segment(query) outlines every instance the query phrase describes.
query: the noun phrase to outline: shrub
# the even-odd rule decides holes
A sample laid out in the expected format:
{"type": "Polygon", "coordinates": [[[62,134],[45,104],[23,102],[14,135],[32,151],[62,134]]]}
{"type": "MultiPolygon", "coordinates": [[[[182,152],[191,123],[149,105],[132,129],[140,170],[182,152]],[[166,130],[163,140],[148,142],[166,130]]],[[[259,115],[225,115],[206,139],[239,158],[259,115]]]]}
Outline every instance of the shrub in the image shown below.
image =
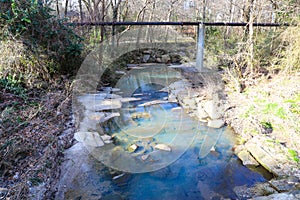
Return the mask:
{"type": "Polygon", "coordinates": [[[7,63],[5,55],[1,55],[0,72],[0,76],[12,75],[15,76],[28,76],[28,73],[37,72],[37,74],[32,74],[29,76],[43,76],[43,80],[46,73],[52,75],[55,73],[70,73],[79,66],[81,52],[83,47],[81,42],[82,40],[72,29],[65,24],[65,19],[58,19],[50,13],[53,11],[46,5],[40,5],[37,0],[32,1],[22,0],[0,0],[0,24],[1,52],[5,52],[11,59],[12,63],[7,63]],[[19,70],[11,70],[14,68],[19,68],[19,70]],[[3,61],[4,63],[10,65],[3,65],[3,61]],[[6,70],[3,72],[4,66],[6,70]],[[15,42],[18,46],[14,45],[15,42]],[[34,70],[33,68],[39,68],[34,70]]]}

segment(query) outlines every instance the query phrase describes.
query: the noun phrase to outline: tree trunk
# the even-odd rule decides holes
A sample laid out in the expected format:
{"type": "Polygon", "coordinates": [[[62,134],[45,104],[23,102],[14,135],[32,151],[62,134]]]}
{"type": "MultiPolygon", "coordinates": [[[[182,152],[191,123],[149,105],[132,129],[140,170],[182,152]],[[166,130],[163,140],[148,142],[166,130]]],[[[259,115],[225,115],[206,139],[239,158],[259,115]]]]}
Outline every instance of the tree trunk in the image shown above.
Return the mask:
{"type": "Polygon", "coordinates": [[[57,17],[60,18],[60,14],[59,5],[59,0],[56,0],[56,5],[57,17]]]}
{"type": "Polygon", "coordinates": [[[67,16],[68,8],[69,1],[67,0],[65,2],[65,3],[64,17],[66,17],[67,16]]]}
{"type": "Polygon", "coordinates": [[[83,15],[82,4],[82,0],[78,0],[79,5],[80,17],[80,21],[82,24],[83,20],[83,15]]]}
{"type": "Polygon", "coordinates": [[[249,28],[248,43],[248,57],[247,66],[250,71],[251,74],[255,73],[254,72],[254,44],[253,37],[254,31],[253,27],[254,17],[254,12],[256,1],[257,0],[250,0],[249,17],[249,23],[248,30],[249,28]]]}
{"type": "MultiPolygon", "coordinates": [[[[153,18],[154,13],[156,5],[156,0],[153,0],[152,9],[149,16],[149,21],[151,22],[153,18]]],[[[147,42],[151,42],[151,41],[150,26],[147,26],[146,37],[147,42]]]]}
{"type": "MultiPolygon", "coordinates": [[[[102,8],[101,17],[101,21],[104,22],[105,18],[105,0],[102,0],[102,8]]],[[[101,26],[101,37],[100,42],[103,42],[104,40],[105,33],[105,29],[104,26],[101,26]]]]}

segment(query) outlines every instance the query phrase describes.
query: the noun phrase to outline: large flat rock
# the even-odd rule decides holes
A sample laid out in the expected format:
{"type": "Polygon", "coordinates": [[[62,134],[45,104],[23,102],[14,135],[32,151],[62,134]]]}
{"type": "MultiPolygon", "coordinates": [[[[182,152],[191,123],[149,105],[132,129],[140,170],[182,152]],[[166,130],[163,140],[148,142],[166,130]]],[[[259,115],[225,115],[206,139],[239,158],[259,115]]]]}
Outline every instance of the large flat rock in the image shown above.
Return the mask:
{"type": "Polygon", "coordinates": [[[292,166],[292,164],[288,158],[285,153],[285,147],[277,145],[276,146],[269,142],[268,138],[260,136],[256,136],[249,140],[245,145],[246,148],[255,159],[266,169],[277,176],[286,176],[289,170],[292,166]]]}

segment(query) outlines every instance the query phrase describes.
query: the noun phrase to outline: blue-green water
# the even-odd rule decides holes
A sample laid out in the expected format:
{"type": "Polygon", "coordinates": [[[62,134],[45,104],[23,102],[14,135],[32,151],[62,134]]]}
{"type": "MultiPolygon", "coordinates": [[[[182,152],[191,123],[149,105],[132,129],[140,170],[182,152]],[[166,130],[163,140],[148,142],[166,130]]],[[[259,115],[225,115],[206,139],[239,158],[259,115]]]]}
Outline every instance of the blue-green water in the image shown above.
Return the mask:
{"type": "MultiPolygon", "coordinates": [[[[134,200],[161,200],[190,199],[190,200],[227,198],[236,199],[237,197],[233,190],[237,186],[247,185],[250,186],[258,182],[264,182],[265,178],[261,175],[250,170],[242,165],[232,151],[235,142],[235,136],[229,128],[225,128],[217,130],[208,128],[188,116],[183,114],[179,117],[171,109],[179,106],[174,103],[160,104],[147,107],[138,107],[138,105],[154,99],[148,96],[155,96],[155,99],[162,99],[165,95],[162,93],[153,93],[137,102],[131,103],[131,108],[130,113],[141,112],[148,112],[152,114],[152,119],[140,119],[136,120],[137,124],[131,125],[126,125],[122,124],[122,128],[114,133],[128,139],[125,143],[119,143],[125,150],[131,143],[141,144],[135,138],[144,136],[142,130],[149,130],[144,127],[152,127],[159,126],[159,121],[164,121],[163,131],[151,136],[156,143],[167,143],[174,138],[174,132],[177,128],[185,133],[176,133],[183,135],[179,143],[191,142],[181,156],[172,163],[168,164],[163,168],[156,171],[134,174],[125,174],[118,179],[113,181],[114,190],[102,196],[107,199],[114,198],[120,198],[134,200]],[[190,131],[195,133],[192,139],[184,140],[184,135],[190,131]],[[201,159],[198,159],[202,149],[209,149],[208,153],[201,159]],[[174,127],[172,122],[181,123],[181,127],[174,127]],[[211,137],[215,139],[210,140],[211,137]]],[[[183,144],[174,143],[174,146],[183,144]]],[[[151,137],[147,134],[146,137],[151,137]]],[[[102,184],[100,179],[99,184],[102,184]]]]}
{"type": "Polygon", "coordinates": [[[159,91],[162,87],[157,84],[147,84],[147,81],[163,84],[165,82],[160,80],[153,81],[152,77],[163,77],[153,73],[143,71],[144,74],[139,77],[134,75],[123,79],[118,86],[124,93],[124,97],[139,97],[140,100],[124,104],[119,111],[121,117],[116,117],[103,127],[106,133],[114,137],[113,143],[97,148],[92,154],[91,161],[84,166],[84,170],[70,186],[65,195],[66,199],[98,199],[113,200],[117,199],[140,200],[183,200],[220,199],[224,198],[237,199],[233,188],[244,185],[251,186],[256,183],[267,181],[262,175],[254,172],[243,166],[233,153],[232,149],[236,142],[234,133],[227,127],[216,129],[209,128],[185,114],[182,109],[173,109],[180,106],[175,103],[162,103],[149,106],[140,106],[143,104],[155,100],[166,100],[168,93],[159,91]],[[155,149],[156,144],[166,144],[173,150],[169,152],[155,149]],[[134,143],[138,148],[131,152],[127,149],[134,143]],[[124,92],[122,86],[129,89],[124,92]]]}

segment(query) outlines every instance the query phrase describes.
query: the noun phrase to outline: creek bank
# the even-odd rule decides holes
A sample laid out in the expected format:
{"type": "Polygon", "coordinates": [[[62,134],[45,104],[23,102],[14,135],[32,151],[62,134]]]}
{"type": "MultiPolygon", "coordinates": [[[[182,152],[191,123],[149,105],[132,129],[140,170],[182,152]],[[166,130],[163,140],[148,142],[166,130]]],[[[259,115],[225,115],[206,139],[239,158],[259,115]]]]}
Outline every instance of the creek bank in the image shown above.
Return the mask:
{"type": "Polygon", "coordinates": [[[299,109],[299,102],[300,79],[298,75],[287,77],[279,75],[269,80],[263,80],[256,85],[249,87],[246,92],[242,93],[235,92],[227,88],[228,99],[226,107],[231,109],[228,109],[225,114],[225,120],[240,136],[240,144],[234,148],[236,154],[242,161],[245,165],[255,169],[258,163],[274,175],[274,178],[265,184],[276,191],[266,193],[267,197],[260,197],[254,192],[255,188],[249,188],[243,192],[241,190],[239,195],[250,197],[254,199],[299,199],[300,181],[299,148],[300,134],[296,131],[299,127],[299,116],[295,110],[299,109]]]}
{"type": "MultiPolygon", "coordinates": [[[[244,101],[229,93],[224,94],[225,87],[222,81],[222,77],[216,73],[207,71],[198,75],[192,74],[196,71],[192,68],[186,68],[181,66],[177,68],[184,74],[186,79],[173,83],[165,90],[169,92],[169,100],[177,100],[178,102],[190,116],[196,118],[200,121],[205,123],[212,128],[219,128],[226,124],[230,125],[240,136],[241,144],[234,147],[234,152],[239,158],[243,164],[251,169],[256,170],[260,165],[273,174],[274,178],[263,184],[259,184],[250,188],[246,187],[241,190],[237,188],[235,193],[241,198],[267,199],[288,197],[291,199],[295,199],[299,197],[300,183],[300,172],[299,164],[293,160],[289,154],[290,151],[285,142],[278,142],[271,136],[262,131],[261,133],[252,132],[252,134],[245,134],[244,129],[248,127],[240,125],[245,125],[245,121],[240,117],[240,113],[236,112],[236,106],[240,111],[244,109],[240,103],[244,101]],[[263,196],[274,194],[269,197],[258,197],[263,196]],[[256,188],[264,188],[259,190],[256,188]]],[[[299,88],[299,84],[293,87],[295,91],[299,88]]]]}

